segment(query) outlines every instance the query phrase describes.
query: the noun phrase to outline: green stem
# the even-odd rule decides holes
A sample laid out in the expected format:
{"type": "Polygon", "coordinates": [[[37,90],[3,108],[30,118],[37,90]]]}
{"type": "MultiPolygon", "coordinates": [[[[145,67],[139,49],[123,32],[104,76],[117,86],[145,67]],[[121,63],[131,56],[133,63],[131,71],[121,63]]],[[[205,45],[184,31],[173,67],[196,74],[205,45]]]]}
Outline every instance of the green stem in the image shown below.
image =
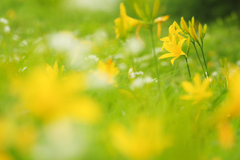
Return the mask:
{"type": "Polygon", "coordinates": [[[185,58],[188,70],[188,73],[191,80],[191,75],[188,63],[187,57],[185,56],[184,55],[185,58]]]}
{"type": "Polygon", "coordinates": [[[207,73],[208,78],[209,77],[209,73],[206,61],[205,56],[203,49],[203,43],[202,41],[202,47],[199,42],[198,45],[200,46],[203,58],[205,66],[207,73]]]}
{"type": "Polygon", "coordinates": [[[200,58],[196,47],[195,42],[192,42],[194,46],[195,50],[197,54],[197,56],[201,65],[202,69],[204,73],[205,78],[207,78],[205,72],[205,70],[202,63],[200,58]]]}
{"type": "Polygon", "coordinates": [[[153,36],[153,31],[152,26],[150,26],[151,38],[152,42],[152,46],[154,57],[155,64],[156,68],[156,71],[158,83],[158,91],[160,89],[159,74],[158,65],[157,56],[156,58],[155,48],[153,36]]]}

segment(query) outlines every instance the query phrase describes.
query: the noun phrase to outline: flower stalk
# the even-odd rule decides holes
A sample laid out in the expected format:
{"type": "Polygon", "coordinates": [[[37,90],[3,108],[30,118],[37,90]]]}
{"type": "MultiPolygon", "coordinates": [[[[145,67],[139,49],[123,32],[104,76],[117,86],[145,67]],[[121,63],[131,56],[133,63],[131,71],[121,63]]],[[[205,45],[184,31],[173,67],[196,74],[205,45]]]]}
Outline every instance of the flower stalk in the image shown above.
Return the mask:
{"type": "Polygon", "coordinates": [[[150,30],[150,34],[152,43],[152,48],[154,56],[155,65],[156,69],[156,73],[158,82],[158,91],[160,88],[159,76],[158,63],[155,50],[155,46],[153,36],[153,27],[151,24],[149,30],[150,30]]]}

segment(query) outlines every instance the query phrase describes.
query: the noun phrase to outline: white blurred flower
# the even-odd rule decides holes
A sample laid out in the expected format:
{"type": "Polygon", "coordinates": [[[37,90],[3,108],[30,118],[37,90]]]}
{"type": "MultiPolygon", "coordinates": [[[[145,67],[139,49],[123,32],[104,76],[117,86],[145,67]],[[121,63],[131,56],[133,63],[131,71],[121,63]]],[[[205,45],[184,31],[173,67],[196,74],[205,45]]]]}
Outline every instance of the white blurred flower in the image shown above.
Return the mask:
{"type": "Polygon", "coordinates": [[[84,59],[87,60],[94,62],[98,62],[99,58],[95,55],[90,55],[84,59]]]}
{"type": "Polygon", "coordinates": [[[240,61],[239,59],[236,63],[236,65],[240,66],[240,61]]]}
{"type": "Polygon", "coordinates": [[[87,147],[87,142],[86,135],[82,134],[81,134],[75,129],[73,124],[66,120],[62,120],[49,125],[45,128],[44,132],[43,132],[45,137],[44,141],[39,144],[36,145],[34,149],[34,159],[39,160],[51,160],[55,159],[60,160],[65,160],[72,159],[83,154],[87,147]]]}
{"type": "Polygon", "coordinates": [[[4,24],[8,24],[8,20],[4,18],[0,18],[0,22],[4,24]]]}
{"type": "Polygon", "coordinates": [[[134,37],[133,37],[129,39],[128,39],[126,43],[126,50],[128,50],[135,55],[139,53],[144,49],[144,45],[141,43],[141,41],[134,37]]]}
{"type": "Polygon", "coordinates": [[[4,32],[8,32],[7,33],[11,31],[10,27],[9,26],[5,26],[4,28],[4,32]]]}
{"type": "Polygon", "coordinates": [[[141,71],[137,72],[133,72],[133,68],[130,68],[128,72],[129,78],[135,78],[137,74],[138,75],[142,75],[145,74],[141,71]]]}
{"type": "Polygon", "coordinates": [[[76,47],[77,43],[79,43],[79,40],[75,38],[71,32],[58,32],[60,33],[56,33],[48,36],[47,39],[50,47],[55,50],[61,52],[68,52],[72,50],[76,47]]]}
{"type": "Polygon", "coordinates": [[[47,38],[48,43],[50,48],[61,53],[66,53],[69,61],[70,65],[75,68],[79,67],[85,64],[86,63],[85,58],[86,57],[87,57],[90,52],[91,54],[92,47],[92,43],[88,41],[80,40],[75,37],[74,36],[71,32],[65,31],[67,32],[61,32],[50,35],[47,38]]]}
{"type": "Polygon", "coordinates": [[[132,85],[131,83],[130,87],[133,91],[135,88],[141,88],[146,84],[153,83],[151,82],[156,82],[156,79],[152,79],[151,77],[147,76],[145,77],[139,77],[133,80],[132,85]]]}
{"type": "Polygon", "coordinates": [[[212,72],[211,76],[214,77],[215,77],[219,74],[217,73],[219,72],[216,71],[212,72]]]}

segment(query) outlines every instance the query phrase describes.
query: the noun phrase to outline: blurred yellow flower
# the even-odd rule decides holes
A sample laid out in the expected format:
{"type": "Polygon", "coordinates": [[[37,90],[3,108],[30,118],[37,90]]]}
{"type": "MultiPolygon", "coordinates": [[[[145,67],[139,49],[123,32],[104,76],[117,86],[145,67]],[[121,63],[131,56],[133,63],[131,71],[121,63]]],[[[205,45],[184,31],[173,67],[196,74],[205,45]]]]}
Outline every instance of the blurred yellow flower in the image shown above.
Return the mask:
{"type": "MultiPolygon", "coordinates": [[[[46,71],[49,77],[54,80],[57,79],[57,78],[59,74],[58,62],[56,60],[53,67],[52,67],[48,64],[46,64],[46,71]]],[[[64,68],[64,65],[62,65],[60,71],[60,73],[62,73],[64,68]]]]}
{"type": "Polygon", "coordinates": [[[181,99],[188,100],[193,100],[195,104],[203,100],[212,96],[212,93],[208,88],[210,84],[210,80],[209,78],[207,79],[203,82],[201,82],[201,79],[200,74],[196,74],[194,78],[193,79],[194,85],[191,83],[187,81],[182,82],[182,86],[185,91],[189,93],[189,95],[187,95],[181,96],[181,99]]]}
{"type": "Polygon", "coordinates": [[[10,155],[6,153],[1,153],[0,151],[0,159],[3,160],[14,160],[10,155]]]}
{"type": "Polygon", "coordinates": [[[115,63],[111,60],[113,59],[108,59],[110,60],[107,60],[106,64],[101,61],[99,61],[98,66],[98,70],[94,72],[94,75],[100,79],[100,80],[106,82],[104,83],[112,84],[116,83],[114,79],[119,73],[119,71],[117,67],[115,67],[115,63]]]}
{"type": "Polygon", "coordinates": [[[3,160],[12,160],[12,156],[9,154],[7,152],[9,148],[15,149],[18,153],[25,157],[29,156],[30,153],[32,148],[36,142],[37,134],[35,129],[33,126],[24,124],[23,123],[19,124],[16,123],[17,120],[10,119],[3,117],[0,120],[0,129],[1,127],[0,134],[0,159],[3,160]]]}
{"type": "Polygon", "coordinates": [[[70,74],[60,80],[53,81],[52,78],[57,75],[57,64],[56,62],[51,76],[49,76],[49,73],[44,70],[40,68],[35,69],[31,72],[27,78],[23,79],[14,79],[12,85],[12,90],[16,93],[20,100],[22,105],[22,110],[29,110],[31,114],[44,121],[55,120],[63,118],[68,118],[72,120],[89,123],[96,122],[98,121],[101,115],[101,111],[98,106],[93,100],[86,96],[78,93],[83,93],[85,86],[84,76],[78,73],[70,74]]]}
{"type": "MultiPolygon", "coordinates": [[[[127,38],[127,34],[132,30],[132,28],[137,26],[136,33],[137,38],[140,39],[139,32],[141,27],[143,26],[147,28],[149,24],[148,20],[145,19],[142,11],[137,4],[136,2],[134,5],[135,9],[138,15],[142,18],[143,18],[143,21],[139,20],[129,17],[126,13],[126,9],[123,3],[121,3],[120,6],[120,17],[114,20],[115,25],[114,29],[115,27],[116,38],[127,38]]],[[[169,15],[167,15],[165,16],[159,17],[154,19],[152,23],[157,23],[157,32],[158,38],[160,38],[161,32],[161,24],[169,19],[169,15]]],[[[154,7],[153,14],[153,18],[156,16],[159,8],[159,4],[155,2],[154,7]]],[[[157,2],[158,2],[158,0],[154,1],[157,2]]]]}
{"type": "Polygon", "coordinates": [[[218,135],[218,139],[219,143],[223,149],[228,149],[232,148],[235,142],[235,135],[234,130],[230,124],[229,122],[226,121],[218,123],[217,128],[218,135]]]}
{"type": "Polygon", "coordinates": [[[229,90],[228,100],[226,104],[220,110],[220,114],[219,112],[220,119],[222,118],[226,119],[227,118],[235,118],[240,116],[240,97],[239,99],[240,91],[240,83],[239,85],[240,79],[240,70],[239,70],[235,68],[233,72],[228,74],[228,78],[229,90]]]}
{"type": "Polygon", "coordinates": [[[159,17],[154,20],[154,23],[157,23],[157,35],[159,39],[161,36],[161,27],[162,23],[168,20],[169,19],[169,15],[164,16],[160,17],[159,17]]]}
{"type": "Polygon", "coordinates": [[[162,40],[168,40],[170,41],[165,41],[162,48],[164,48],[169,52],[171,52],[166,54],[165,54],[159,57],[159,59],[169,58],[170,57],[174,57],[171,61],[172,65],[174,65],[174,61],[179,57],[182,55],[187,56],[182,50],[182,46],[184,42],[187,39],[182,39],[178,41],[177,37],[174,35],[170,38],[168,39],[166,38],[162,40]]]}
{"type": "Polygon", "coordinates": [[[129,31],[134,27],[140,24],[141,22],[139,20],[129,17],[126,12],[126,9],[123,3],[121,3],[120,6],[120,17],[114,20],[115,25],[114,29],[115,27],[116,38],[126,38],[128,31],[129,31]]]}
{"type": "Polygon", "coordinates": [[[125,126],[124,126],[120,124],[113,124],[110,129],[111,132],[110,132],[112,140],[113,146],[122,154],[127,157],[131,159],[149,159],[153,156],[161,154],[163,150],[170,146],[170,142],[168,137],[163,136],[162,125],[158,119],[149,119],[144,117],[140,117],[131,127],[129,131],[125,126]]]}

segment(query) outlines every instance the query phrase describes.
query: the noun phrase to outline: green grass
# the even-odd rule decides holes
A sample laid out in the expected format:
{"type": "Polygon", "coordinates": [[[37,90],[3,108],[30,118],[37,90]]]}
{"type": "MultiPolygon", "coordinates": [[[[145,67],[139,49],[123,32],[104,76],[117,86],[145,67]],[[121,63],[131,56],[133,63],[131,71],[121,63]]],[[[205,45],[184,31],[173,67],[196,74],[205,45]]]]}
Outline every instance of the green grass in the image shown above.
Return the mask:
{"type": "MultiPolygon", "coordinates": [[[[226,79],[222,73],[221,59],[227,58],[229,63],[239,65],[239,38],[240,34],[238,18],[233,14],[225,19],[219,19],[208,24],[208,28],[204,43],[204,50],[210,72],[213,78],[210,88],[214,95],[196,104],[191,101],[182,100],[180,97],[187,94],[181,85],[183,81],[193,81],[189,77],[184,57],[177,58],[173,67],[170,62],[170,58],[158,60],[160,91],[156,81],[133,88],[133,80],[148,77],[157,78],[155,65],[152,53],[152,44],[149,30],[142,27],[139,33],[144,44],[140,44],[143,48],[138,54],[132,54],[126,46],[131,37],[135,37],[135,28],[127,42],[115,38],[114,25],[114,19],[119,17],[119,2],[112,6],[108,12],[95,10],[68,8],[62,5],[62,0],[20,0],[16,1],[2,0],[0,7],[0,16],[8,20],[8,24],[0,23],[0,151],[0,159],[9,160],[5,155],[20,160],[73,160],[108,159],[121,160],[125,159],[198,160],[218,160],[217,157],[223,160],[237,160],[240,156],[239,150],[240,146],[239,139],[239,116],[227,120],[232,127],[235,135],[234,145],[228,149],[224,149],[219,142],[217,127],[219,123],[217,117],[221,108],[228,103],[229,89],[226,85],[226,79]],[[115,78],[117,85],[111,84],[99,86],[99,80],[93,76],[98,68],[98,62],[84,59],[90,55],[95,55],[104,63],[111,58],[120,72],[115,78]],[[138,149],[146,144],[139,142],[143,139],[153,138],[149,146],[154,147],[155,141],[161,136],[163,150],[149,153],[149,157],[133,158],[131,150],[127,153],[121,150],[134,144],[138,154],[145,152],[138,149]],[[87,98],[100,110],[101,116],[95,123],[89,123],[82,120],[71,120],[75,112],[69,113],[76,104],[78,108],[86,107],[86,112],[91,114],[88,116],[94,118],[94,114],[87,110],[91,105],[87,98]],[[128,134],[136,138],[136,142],[129,140],[129,144],[119,149],[116,145],[113,132],[125,135],[118,130],[111,131],[111,126],[120,126],[128,130],[128,134]],[[60,51],[61,45],[54,49],[49,42],[52,35],[57,34],[73,37],[68,45],[78,50],[72,53],[71,49],[60,51]],[[58,72],[57,81],[44,81],[41,72],[46,73],[46,64],[53,66],[55,61],[59,62],[58,67],[65,66],[63,73],[58,72]],[[160,122],[157,126],[161,126],[162,131],[151,137],[157,127],[151,124],[140,124],[140,133],[150,132],[142,137],[132,132],[137,126],[139,117],[160,122]],[[136,75],[135,79],[130,79],[128,73],[130,67],[136,72],[142,71],[144,75],[136,75]],[[47,111],[42,115],[35,114],[44,107],[56,107],[52,110],[47,111]],[[11,28],[11,32],[5,32],[3,28],[7,25],[11,28]],[[56,115],[61,111],[60,115],[67,115],[68,118],[56,115]],[[164,146],[164,140],[168,141],[169,145],[164,146]],[[42,93],[48,96],[38,98],[42,93]],[[45,102],[49,102],[49,106],[44,106],[45,102]],[[17,40],[12,38],[17,35],[17,40]],[[195,119],[199,113],[199,119],[195,119]],[[91,49],[86,49],[87,45],[91,49]]],[[[202,69],[192,46],[189,55],[189,66],[193,78],[196,73],[200,73],[203,81],[202,69]]],[[[157,37],[157,29],[156,24],[153,29],[154,39],[158,57],[165,53],[158,50],[163,44],[157,37]]],[[[168,36],[168,27],[175,21],[179,23],[180,19],[170,19],[162,24],[162,37],[168,36]]],[[[128,1],[127,5],[127,13],[137,18],[128,1]]],[[[81,110],[77,110],[76,114],[82,119],[81,110]]],[[[185,43],[182,50],[187,51],[185,43]]],[[[232,135],[226,134],[226,139],[232,135]]]]}

